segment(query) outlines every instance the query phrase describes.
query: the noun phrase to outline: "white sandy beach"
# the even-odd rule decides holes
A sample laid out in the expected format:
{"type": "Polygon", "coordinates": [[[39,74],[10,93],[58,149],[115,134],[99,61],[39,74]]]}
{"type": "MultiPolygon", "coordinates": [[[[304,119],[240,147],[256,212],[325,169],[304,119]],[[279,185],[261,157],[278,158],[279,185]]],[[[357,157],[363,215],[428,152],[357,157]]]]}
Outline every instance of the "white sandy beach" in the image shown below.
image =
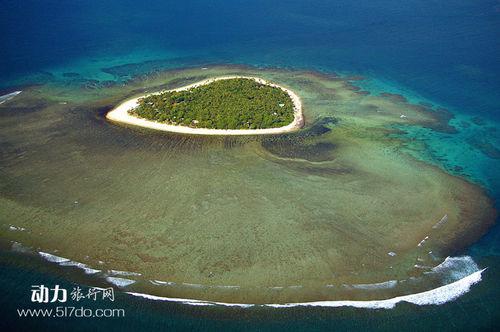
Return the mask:
{"type": "Polygon", "coordinates": [[[106,118],[111,121],[149,128],[157,130],[180,133],[203,135],[249,135],[278,134],[292,132],[302,128],[304,124],[304,119],[302,111],[302,104],[300,98],[292,91],[283,87],[260,78],[243,76],[222,76],[204,80],[182,87],[166,91],[181,91],[208,84],[218,80],[241,78],[252,79],[259,83],[279,88],[288,93],[294,105],[294,120],[286,126],[274,128],[260,129],[219,129],[195,128],[179,125],[172,125],[153,121],[137,117],[129,114],[129,111],[138,105],[138,100],[144,97],[165,92],[163,91],[157,92],[141,96],[125,101],[106,114],[106,118]]]}

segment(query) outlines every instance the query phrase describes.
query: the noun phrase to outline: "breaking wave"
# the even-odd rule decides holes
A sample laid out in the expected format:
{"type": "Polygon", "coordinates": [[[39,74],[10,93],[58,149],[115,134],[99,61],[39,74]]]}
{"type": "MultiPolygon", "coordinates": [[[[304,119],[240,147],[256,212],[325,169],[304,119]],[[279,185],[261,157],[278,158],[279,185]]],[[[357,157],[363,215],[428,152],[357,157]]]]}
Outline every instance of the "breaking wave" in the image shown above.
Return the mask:
{"type": "MultiPolygon", "coordinates": [[[[257,306],[277,308],[285,308],[306,306],[311,307],[351,307],[373,309],[392,309],[399,303],[405,302],[421,306],[426,305],[440,305],[454,300],[470,291],[471,287],[482,279],[482,274],[486,269],[480,269],[471,256],[461,256],[459,257],[448,257],[441,263],[425,272],[422,281],[425,281],[425,275],[439,278],[444,285],[429,290],[407,295],[399,296],[387,299],[362,301],[344,300],[320,301],[293,303],[279,303],[257,304],[234,303],[189,299],[164,297],[135,292],[125,292],[130,295],[156,301],[165,301],[200,306],[223,306],[247,308],[257,306]]],[[[141,273],[114,270],[110,270],[100,274],[106,281],[122,289],[133,284],[137,281],[117,276],[139,276],[141,273]]],[[[82,263],[71,261],[70,259],[43,252],[37,252],[41,257],[50,262],[63,266],[69,266],[81,268],[88,274],[96,274],[102,271],[93,269],[82,263]]],[[[389,288],[395,287],[398,282],[394,280],[381,283],[349,285],[349,288],[369,290],[389,288]]],[[[175,285],[175,283],[156,280],[150,280],[151,284],[159,286],[168,285],[175,285]]],[[[181,285],[201,287],[204,285],[182,283],[181,285]]],[[[18,249],[20,244],[14,242],[13,249],[18,249]]],[[[231,288],[238,288],[238,286],[227,286],[231,288]]]]}
{"type": "Polygon", "coordinates": [[[0,96],[0,104],[1,104],[13,98],[22,92],[23,91],[14,91],[14,92],[3,95],[0,96]]]}
{"type": "MultiPolygon", "coordinates": [[[[480,269],[470,256],[463,256],[459,257],[448,257],[440,264],[431,269],[425,274],[432,274],[434,277],[439,276],[443,282],[450,282],[427,291],[380,300],[358,301],[345,300],[329,301],[319,301],[296,303],[272,304],[254,304],[232,303],[176,298],[163,297],[135,292],[126,292],[130,295],[157,301],[167,301],[199,306],[211,306],[215,305],[248,308],[246,307],[261,306],[279,308],[284,308],[305,306],[318,307],[351,307],[373,309],[392,309],[399,303],[406,302],[421,306],[424,305],[440,305],[452,301],[468,292],[473,285],[481,281],[482,273],[487,269],[480,269]]],[[[367,284],[349,285],[353,288],[370,290],[384,288],[392,288],[398,283],[394,280],[376,284],[367,284]]]]}

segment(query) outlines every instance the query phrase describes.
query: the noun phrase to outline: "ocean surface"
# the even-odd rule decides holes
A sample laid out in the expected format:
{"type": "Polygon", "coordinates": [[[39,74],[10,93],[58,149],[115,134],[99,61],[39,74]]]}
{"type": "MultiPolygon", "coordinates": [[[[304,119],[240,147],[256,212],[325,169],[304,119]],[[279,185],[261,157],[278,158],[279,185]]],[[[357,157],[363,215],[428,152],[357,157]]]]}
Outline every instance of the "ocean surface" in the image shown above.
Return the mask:
{"type": "MultiPolygon", "coordinates": [[[[417,157],[482,186],[495,201],[497,208],[500,195],[500,3],[496,1],[324,1],[131,1],[127,0],[21,1],[2,0],[0,4],[0,95],[5,95],[34,84],[64,85],[76,78],[92,84],[126,81],[131,78],[167,69],[215,64],[242,64],[255,66],[313,70],[344,75],[359,75],[365,78],[357,84],[372,93],[389,92],[401,94],[414,102],[430,102],[451,111],[456,117],[450,121],[457,129],[456,134],[442,133],[423,128],[406,128],[406,136],[423,144],[426,152],[407,150],[417,157]]],[[[480,268],[487,268],[480,281],[471,290],[454,301],[439,305],[420,306],[401,302],[392,309],[340,308],[254,308],[202,307],[150,300],[119,294],[114,306],[127,309],[127,317],[103,320],[93,319],[16,319],[15,309],[29,305],[28,291],[33,283],[71,285],[73,276],[35,257],[27,258],[8,251],[1,251],[0,287],[2,296],[1,326],[30,330],[61,330],[71,326],[71,330],[106,329],[110,330],[165,329],[176,328],[184,330],[328,330],[337,329],[400,330],[402,326],[414,330],[493,330],[500,321],[499,287],[500,265],[500,225],[496,225],[473,246],[457,254],[471,256],[480,268]]]]}

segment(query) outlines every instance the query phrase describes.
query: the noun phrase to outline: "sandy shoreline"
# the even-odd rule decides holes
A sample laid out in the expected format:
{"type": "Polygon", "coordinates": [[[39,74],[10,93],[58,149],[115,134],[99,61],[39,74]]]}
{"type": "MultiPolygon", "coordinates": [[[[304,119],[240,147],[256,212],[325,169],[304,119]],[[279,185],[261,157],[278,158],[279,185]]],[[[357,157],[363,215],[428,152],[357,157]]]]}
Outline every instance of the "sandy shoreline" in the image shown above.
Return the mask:
{"type": "Polygon", "coordinates": [[[166,90],[148,94],[125,101],[106,114],[106,118],[111,121],[158,130],[172,132],[189,134],[206,135],[249,135],[278,134],[292,132],[302,128],[304,124],[304,118],[302,112],[302,104],[300,98],[292,91],[283,87],[260,78],[244,76],[221,76],[207,79],[182,87],[170,90],[166,90]],[[294,120],[286,126],[274,128],[260,129],[222,129],[194,128],[178,125],[172,125],[148,120],[131,115],[128,111],[137,106],[139,99],[147,96],[161,93],[165,91],[180,91],[208,84],[218,80],[229,79],[234,79],[237,78],[243,78],[252,79],[259,83],[279,88],[286,92],[292,100],[294,107],[294,120]]]}

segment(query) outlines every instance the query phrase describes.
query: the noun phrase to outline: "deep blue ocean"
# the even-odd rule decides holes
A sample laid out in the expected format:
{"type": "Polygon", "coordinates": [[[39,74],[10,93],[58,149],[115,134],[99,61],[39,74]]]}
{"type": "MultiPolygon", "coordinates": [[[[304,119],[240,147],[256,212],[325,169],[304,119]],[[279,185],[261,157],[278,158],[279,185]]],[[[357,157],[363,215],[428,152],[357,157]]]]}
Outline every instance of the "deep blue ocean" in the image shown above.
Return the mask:
{"type": "MultiPolygon", "coordinates": [[[[408,0],[404,1],[386,0],[358,1],[346,0],[302,1],[226,0],[142,1],[120,0],[0,0],[0,92],[35,83],[64,83],[64,73],[77,73],[86,78],[102,81],[126,78],[108,69],[127,64],[131,76],[163,69],[211,64],[243,64],[267,67],[310,69],[330,73],[362,75],[367,79],[360,83],[372,92],[385,91],[400,93],[415,101],[429,101],[455,113],[458,132],[452,137],[422,129],[407,132],[427,144],[429,153],[426,159],[451,172],[460,167],[460,175],[483,186],[499,205],[500,189],[500,2],[496,0],[408,0]],[[476,118],[481,125],[464,128],[459,126],[460,121],[476,118]]],[[[19,297],[19,289],[28,289],[33,282],[69,284],[64,275],[41,265],[36,259],[22,267],[14,263],[13,253],[2,253],[0,279],[3,310],[0,325],[35,331],[45,328],[79,330],[104,327],[110,330],[168,329],[197,330],[356,330],[360,329],[389,330],[411,329],[418,330],[493,330],[500,322],[500,226],[497,225],[476,244],[464,253],[473,256],[480,266],[488,267],[481,282],[456,301],[439,306],[418,306],[402,304],[391,310],[307,308],[271,310],[257,309],[187,308],[183,305],[126,298],[117,306],[126,307],[129,314],[126,318],[106,320],[59,320],[17,321],[14,309],[27,302],[19,297]]]]}

